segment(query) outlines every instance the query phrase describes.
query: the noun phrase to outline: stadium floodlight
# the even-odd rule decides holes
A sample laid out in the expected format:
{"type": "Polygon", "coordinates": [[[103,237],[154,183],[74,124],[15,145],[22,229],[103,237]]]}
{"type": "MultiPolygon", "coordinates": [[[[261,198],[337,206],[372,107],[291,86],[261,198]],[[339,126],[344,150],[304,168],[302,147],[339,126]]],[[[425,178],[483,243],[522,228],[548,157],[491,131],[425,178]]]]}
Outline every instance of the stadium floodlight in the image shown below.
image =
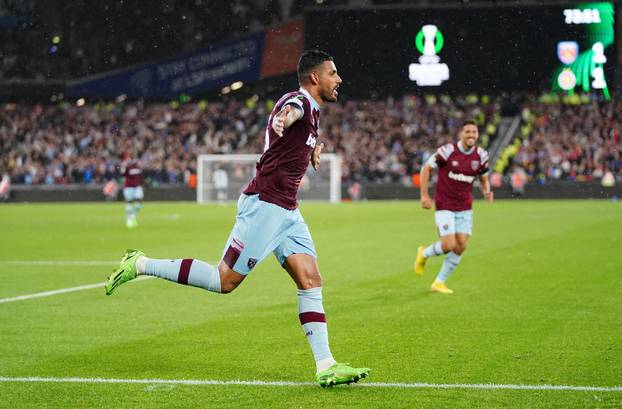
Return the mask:
{"type": "MultiPolygon", "coordinates": [[[[237,200],[240,194],[255,175],[256,163],[261,155],[253,154],[210,154],[208,155],[199,155],[197,163],[197,203],[205,203],[224,202],[237,200]]],[[[341,157],[335,154],[322,153],[320,168],[316,171],[310,165],[302,181],[298,194],[299,200],[329,201],[333,203],[341,202],[341,157]]]]}

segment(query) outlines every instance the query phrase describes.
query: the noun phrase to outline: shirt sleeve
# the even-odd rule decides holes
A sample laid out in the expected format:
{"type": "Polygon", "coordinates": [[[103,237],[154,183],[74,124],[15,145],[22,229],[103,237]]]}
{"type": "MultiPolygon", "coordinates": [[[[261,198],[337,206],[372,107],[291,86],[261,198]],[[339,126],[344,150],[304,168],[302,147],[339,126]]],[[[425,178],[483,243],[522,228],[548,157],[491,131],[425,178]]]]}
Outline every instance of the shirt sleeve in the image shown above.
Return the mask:
{"type": "Polygon", "coordinates": [[[284,107],[289,104],[290,105],[292,105],[300,109],[304,116],[304,106],[302,100],[301,101],[300,97],[297,96],[289,99],[283,104],[283,108],[284,107]]]}
{"type": "Polygon", "coordinates": [[[437,159],[437,153],[435,153],[431,155],[426,162],[426,164],[430,166],[433,170],[434,169],[438,168],[437,159]]]}
{"type": "Polygon", "coordinates": [[[434,155],[431,156],[431,158],[434,158],[434,163],[436,166],[431,165],[433,168],[442,167],[446,164],[449,158],[453,151],[453,144],[448,144],[442,146],[438,148],[434,155]]]}
{"type": "Polygon", "coordinates": [[[480,166],[478,170],[478,175],[484,175],[488,173],[489,171],[489,157],[488,152],[482,149],[481,149],[479,153],[480,159],[480,166]]]}

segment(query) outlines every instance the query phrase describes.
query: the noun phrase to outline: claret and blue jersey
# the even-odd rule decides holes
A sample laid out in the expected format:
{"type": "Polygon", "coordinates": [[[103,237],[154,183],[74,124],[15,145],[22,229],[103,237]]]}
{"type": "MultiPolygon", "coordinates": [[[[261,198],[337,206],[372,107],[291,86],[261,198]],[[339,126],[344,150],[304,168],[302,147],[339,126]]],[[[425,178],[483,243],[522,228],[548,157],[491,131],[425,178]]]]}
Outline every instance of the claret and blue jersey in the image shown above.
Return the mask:
{"type": "Polygon", "coordinates": [[[278,101],[270,115],[266,131],[266,141],[265,150],[257,164],[257,172],[255,177],[249,184],[241,196],[238,205],[236,223],[223,250],[223,260],[233,270],[245,276],[272,251],[281,265],[292,254],[303,253],[316,257],[316,251],[308,228],[297,206],[297,193],[300,182],[307,170],[318,135],[320,106],[307,91],[302,88],[298,91],[287,93],[278,101]],[[279,136],[272,128],[274,118],[287,104],[293,104],[304,114],[279,136]]]}
{"type": "Polygon", "coordinates": [[[427,163],[432,167],[438,169],[438,176],[435,191],[435,204],[436,210],[464,211],[472,209],[472,187],[474,182],[478,177],[487,173],[489,156],[487,151],[480,147],[475,147],[465,151],[459,143],[450,143],[440,147],[427,163]]]}
{"type": "Polygon", "coordinates": [[[243,193],[250,194],[259,194],[259,198],[263,201],[276,204],[287,209],[295,209],[297,205],[297,194],[300,183],[308,167],[318,135],[320,106],[307,91],[302,88],[298,91],[288,93],[279,99],[270,115],[266,132],[265,150],[258,163],[256,175],[243,193]],[[288,104],[294,105],[303,112],[303,116],[284,131],[283,136],[279,136],[272,128],[272,122],[275,116],[288,104]]]}

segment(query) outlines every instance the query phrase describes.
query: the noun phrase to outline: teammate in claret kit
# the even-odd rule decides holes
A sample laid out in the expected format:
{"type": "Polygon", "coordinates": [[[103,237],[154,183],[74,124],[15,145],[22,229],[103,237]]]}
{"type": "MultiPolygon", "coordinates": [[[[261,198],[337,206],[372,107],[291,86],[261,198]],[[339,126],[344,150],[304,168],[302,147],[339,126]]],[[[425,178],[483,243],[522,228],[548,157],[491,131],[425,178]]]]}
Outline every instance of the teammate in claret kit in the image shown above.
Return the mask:
{"type": "Polygon", "coordinates": [[[142,202],[144,197],[143,186],[143,173],[138,159],[134,157],[128,157],[123,163],[121,167],[121,173],[124,177],[123,195],[125,201],[126,223],[127,228],[134,228],[138,226],[137,217],[142,207],[142,202]]]}
{"type": "Polygon", "coordinates": [[[414,265],[415,274],[420,275],[424,273],[426,259],[435,256],[446,255],[441,268],[431,287],[431,291],[449,295],[454,291],[447,287],[446,282],[459,263],[472,233],[473,214],[472,209],[472,193],[474,180],[478,179],[485,199],[492,204],[493,196],[487,174],[489,157],[487,151],[476,145],[479,135],[475,121],[467,121],[462,125],[459,135],[459,141],[441,146],[428,160],[422,169],[420,182],[421,204],[424,209],[430,209],[433,204],[428,192],[430,176],[433,169],[437,169],[438,175],[435,191],[435,218],[440,240],[426,247],[420,245],[414,265]]]}

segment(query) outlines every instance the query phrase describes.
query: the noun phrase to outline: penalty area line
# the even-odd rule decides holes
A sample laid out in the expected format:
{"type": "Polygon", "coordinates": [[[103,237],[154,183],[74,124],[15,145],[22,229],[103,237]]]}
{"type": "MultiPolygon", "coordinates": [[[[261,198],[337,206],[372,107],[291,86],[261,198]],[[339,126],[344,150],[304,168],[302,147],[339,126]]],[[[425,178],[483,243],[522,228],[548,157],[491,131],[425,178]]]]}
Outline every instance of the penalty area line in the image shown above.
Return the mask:
{"type": "MultiPolygon", "coordinates": [[[[189,385],[208,386],[212,385],[227,386],[231,385],[254,386],[267,386],[288,387],[317,386],[317,383],[307,382],[273,381],[249,380],[200,380],[182,379],[178,380],[170,379],[126,379],[104,378],[58,377],[0,377],[0,382],[47,383],[89,383],[112,384],[145,384],[149,385],[158,384],[189,385]]],[[[584,386],[562,385],[534,385],[512,384],[446,384],[424,383],[385,383],[363,382],[353,387],[376,388],[417,388],[440,389],[469,389],[492,390],[531,390],[554,391],[581,391],[604,392],[622,392],[622,386],[584,386]]]]}
{"type": "MultiPolygon", "coordinates": [[[[5,303],[27,300],[32,299],[52,296],[62,294],[91,289],[98,288],[103,288],[108,282],[101,282],[99,283],[91,284],[48,291],[6,298],[0,298],[0,304],[5,303]]],[[[142,276],[130,282],[143,281],[154,277],[148,276],[142,276]]]]}

